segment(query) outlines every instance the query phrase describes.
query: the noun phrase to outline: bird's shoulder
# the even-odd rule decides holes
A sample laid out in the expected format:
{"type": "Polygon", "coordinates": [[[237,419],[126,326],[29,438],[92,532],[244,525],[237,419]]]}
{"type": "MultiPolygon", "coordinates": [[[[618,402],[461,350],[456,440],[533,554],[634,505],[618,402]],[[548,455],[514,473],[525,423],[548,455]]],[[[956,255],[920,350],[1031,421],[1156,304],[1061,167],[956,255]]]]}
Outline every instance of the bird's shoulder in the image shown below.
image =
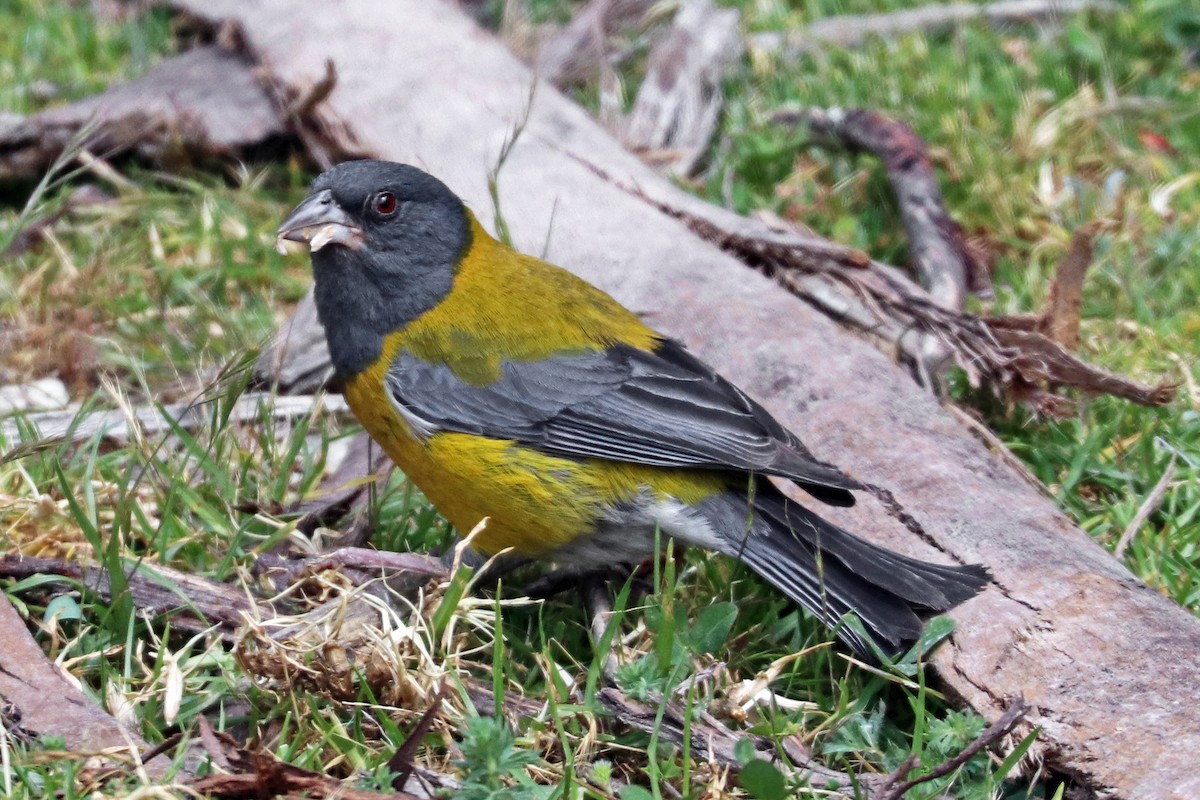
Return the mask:
{"type": "Polygon", "coordinates": [[[494,239],[472,218],[472,239],[457,266],[452,290],[440,303],[398,332],[400,349],[433,363],[443,363],[470,383],[487,383],[498,378],[503,363],[540,361],[564,354],[601,351],[619,345],[650,351],[657,347],[662,337],[611,296],[567,270],[518,251],[494,239]]]}

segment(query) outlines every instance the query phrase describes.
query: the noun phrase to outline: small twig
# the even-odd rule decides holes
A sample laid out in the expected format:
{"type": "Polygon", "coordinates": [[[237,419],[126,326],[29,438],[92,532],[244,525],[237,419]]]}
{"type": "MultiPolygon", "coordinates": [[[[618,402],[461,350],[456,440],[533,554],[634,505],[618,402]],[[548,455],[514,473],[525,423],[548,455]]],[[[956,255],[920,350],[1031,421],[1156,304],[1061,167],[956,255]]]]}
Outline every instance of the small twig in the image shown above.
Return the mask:
{"type": "Polygon", "coordinates": [[[430,730],[440,711],[446,688],[444,681],[436,691],[430,705],[387,763],[388,768],[396,775],[392,782],[392,787],[398,791],[402,791],[413,771],[416,757],[426,735],[430,730]]]}
{"type": "Polygon", "coordinates": [[[858,48],[873,36],[888,37],[915,32],[934,33],[981,19],[994,26],[1016,23],[1038,22],[1084,11],[1111,12],[1120,6],[1106,0],[1002,0],[984,5],[969,3],[940,3],[883,14],[827,17],[798,30],[783,33],[769,32],[750,35],[749,40],[752,47],[762,54],[780,53],[791,58],[825,47],[858,48]]]}
{"type": "MultiPolygon", "coordinates": [[[[584,588],[586,605],[591,622],[591,631],[594,642],[601,643],[612,616],[613,606],[607,582],[594,577],[586,581],[584,588]]],[[[615,652],[611,649],[603,657],[602,676],[607,686],[615,686],[617,670],[619,666],[615,652]]],[[[614,638],[614,645],[619,647],[619,638],[614,638]]]]}
{"type": "Polygon", "coordinates": [[[1176,473],[1177,461],[1176,455],[1172,454],[1168,465],[1160,478],[1138,509],[1133,518],[1120,537],[1114,551],[1114,555],[1119,559],[1123,558],[1126,550],[1134,537],[1151,515],[1158,510],[1176,473]]]}
{"type": "Polygon", "coordinates": [[[921,760],[915,753],[909,755],[893,772],[889,774],[883,783],[880,787],[881,794],[879,800],[883,800],[894,796],[893,792],[897,782],[903,779],[915,769],[921,765],[921,760]]]}
{"type": "Polygon", "coordinates": [[[850,150],[871,152],[883,161],[908,237],[912,260],[932,300],[944,309],[962,310],[968,291],[984,295],[991,293],[990,278],[987,267],[969,246],[962,230],[947,211],[932,160],[925,144],[910,126],[900,120],[870,109],[809,109],[778,111],[772,118],[773,122],[808,128],[812,142],[850,150]]]}
{"type": "Polygon", "coordinates": [[[796,780],[806,782],[813,787],[846,787],[851,792],[856,785],[862,790],[853,794],[837,789],[829,788],[824,796],[874,799],[878,778],[870,775],[851,776],[805,758],[798,748],[789,748],[789,757],[793,758],[794,765],[778,759],[778,751],[772,738],[741,731],[730,730],[709,714],[701,715],[684,725],[684,712],[676,702],[657,698],[648,705],[632,699],[615,688],[604,688],[596,695],[602,706],[620,722],[645,733],[657,733],[660,741],[679,747],[683,746],[685,726],[690,728],[691,747],[696,758],[736,772],[744,765],[734,754],[735,746],[739,740],[749,739],[759,757],[773,761],[796,780]]]}
{"type": "Polygon", "coordinates": [[[1020,697],[1014,699],[1001,717],[987,728],[958,754],[935,767],[926,773],[911,779],[899,782],[919,764],[919,759],[912,755],[896,771],[891,774],[880,788],[877,800],[902,800],[906,792],[918,785],[946,776],[962,766],[981,751],[997,742],[1011,731],[1027,710],[1029,705],[1020,697]]]}

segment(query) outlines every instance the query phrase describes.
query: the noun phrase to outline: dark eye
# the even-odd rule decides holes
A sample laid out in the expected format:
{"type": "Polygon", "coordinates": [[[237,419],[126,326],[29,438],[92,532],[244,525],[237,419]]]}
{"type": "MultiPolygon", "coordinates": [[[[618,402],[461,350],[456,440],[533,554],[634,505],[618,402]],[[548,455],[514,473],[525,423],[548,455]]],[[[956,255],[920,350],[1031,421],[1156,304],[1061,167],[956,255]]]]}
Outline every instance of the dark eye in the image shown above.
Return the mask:
{"type": "Polygon", "coordinates": [[[375,211],[382,216],[389,216],[395,213],[397,209],[397,198],[393,193],[384,191],[376,195],[373,202],[375,211]]]}

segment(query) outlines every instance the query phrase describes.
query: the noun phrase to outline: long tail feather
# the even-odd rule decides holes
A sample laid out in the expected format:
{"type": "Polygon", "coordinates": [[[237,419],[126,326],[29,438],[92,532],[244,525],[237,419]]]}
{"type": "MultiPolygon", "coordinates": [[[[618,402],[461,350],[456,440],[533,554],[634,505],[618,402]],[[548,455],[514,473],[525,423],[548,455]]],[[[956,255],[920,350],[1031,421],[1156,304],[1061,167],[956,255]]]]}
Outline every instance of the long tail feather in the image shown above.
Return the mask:
{"type": "MultiPolygon", "coordinates": [[[[991,576],[981,565],[949,566],[920,561],[871,544],[830,523],[778,492],[772,485],[763,482],[754,496],[750,532],[742,539],[730,542],[724,549],[830,626],[844,642],[864,656],[871,657],[871,648],[850,628],[839,624],[847,613],[855,613],[883,651],[896,654],[919,636],[923,612],[946,610],[976,594],[991,576]]],[[[748,497],[741,495],[740,506],[745,510],[748,497]]],[[[734,495],[726,495],[728,501],[738,502],[734,495]]]]}

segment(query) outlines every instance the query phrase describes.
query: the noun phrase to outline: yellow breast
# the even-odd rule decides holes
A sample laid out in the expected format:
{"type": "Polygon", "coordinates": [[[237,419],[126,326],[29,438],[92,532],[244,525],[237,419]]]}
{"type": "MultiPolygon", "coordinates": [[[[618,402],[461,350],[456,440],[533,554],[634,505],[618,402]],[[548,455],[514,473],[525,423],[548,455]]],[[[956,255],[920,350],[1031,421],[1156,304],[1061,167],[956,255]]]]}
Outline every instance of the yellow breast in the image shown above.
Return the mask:
{"type": "Polygon", "coordinates": [[[456,275],[454,291],[433,310],[385,339],[382,356],[373,366],[353,377],[344,388],[348,404],[371,436],[460,532],[467,533],[485,516],[491,519],[476,544],[489,554],[511,546],[517,553],[534,557],[549,554],[576,537],[590,533],[608,506],[632,499],[646,488],[690,503],[723,488],[725,478],[710,472],[661,469],[593,459],[580,461],[551,456],[510,441],[459,433],[437,433],[423,441],[415,436],[387,395],[384,380],[389,365],[401,350],[449,367],[464,381],[483,386],[499,377],[503,360],[534,360],[565,352],[604,348],[618,341],[644,348],[652,348],[660,337],[611,298],[566,272],[515,252],[490,238],[472,218],[473,242],[456,275]]]}

